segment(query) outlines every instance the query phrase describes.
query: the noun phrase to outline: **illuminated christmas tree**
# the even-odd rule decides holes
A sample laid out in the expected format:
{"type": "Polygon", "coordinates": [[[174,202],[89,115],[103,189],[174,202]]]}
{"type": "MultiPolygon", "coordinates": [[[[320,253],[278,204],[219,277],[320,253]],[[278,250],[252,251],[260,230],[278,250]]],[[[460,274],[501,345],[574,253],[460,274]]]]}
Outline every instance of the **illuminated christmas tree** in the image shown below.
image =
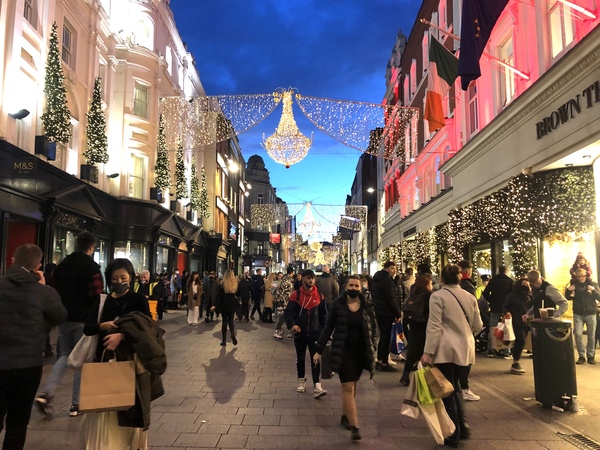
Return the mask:
{"type": "Polygon", "coordinates": [[[201,173],[201,185],[200,202],[200,206],[198,212],[198,216],[205,219],[210,217],[209,201],[208,194],[205,170],[203,166],[201,173]]]}
{"type": "Polygon", "coordinates": [[[67,100],[65,82],[59,49],[57,30],[57,25],[55,21],[52,26],[49,47],[49,51],[47,59],[44,92],[46,95],[46,109],[41,118],[46,137],[51,142],[57,142],[65,144],[69,142],[71,135],[71,125],[70,121],[71,117],[67,104],[67,100]]]}
{"type": "Polygon", "coordinates": [[[187,182],[185,172],[184,153],[182,144],[180,139],[179,143],[176,156],[175,173],[175,179],[176,199],[183,199],[188,197],[187,182]]]}
{"type": "Polygon", "coordinates": [[[158,146],[157,151],[157,159],[155,167],[155,186],[161,189],[165,194],[171,185],[171,176],[169,162],[169,158],[166,144],[165,127],[165,122],[161,113],[159,121],[158,146]]]}
{"type": "Polygon", "coordinates": [[[200,186],[198,178],[196,163],[194,155],[192,156],[191,163],[191,183],[190,202],[190,206],[193,211],[197,211],[200,209],[201,203],[200,186]]]}
{"type": "Polygon", "coordinates": [[[86,127],[87,149],[83,154],[89,164],[93,165],[97,163],[106,163],[110,160],[107,150],[108,145],[106,131],[106,119],[102,109],[102,101],[101,78],[97,77],[95,80],[92,100],[89,111],[86,115],[88,123],[86,127]]]}

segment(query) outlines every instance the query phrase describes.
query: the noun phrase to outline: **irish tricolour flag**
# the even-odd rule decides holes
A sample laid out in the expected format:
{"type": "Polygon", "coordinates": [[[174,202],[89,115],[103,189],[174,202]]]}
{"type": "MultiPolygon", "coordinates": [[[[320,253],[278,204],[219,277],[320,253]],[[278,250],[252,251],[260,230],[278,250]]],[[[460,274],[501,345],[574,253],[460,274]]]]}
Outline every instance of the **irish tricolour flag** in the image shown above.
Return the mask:
{"type": "Polygon", "coordinates": [[[428,83],[424,116],[428,123],[429,132],[433,132],[445,126],[445,119],[442,101],[443,98],[457,77],[458,63],[458,59],[451,53],[438,41],[432,35],[429,51],[429,61],[428,83]]]}

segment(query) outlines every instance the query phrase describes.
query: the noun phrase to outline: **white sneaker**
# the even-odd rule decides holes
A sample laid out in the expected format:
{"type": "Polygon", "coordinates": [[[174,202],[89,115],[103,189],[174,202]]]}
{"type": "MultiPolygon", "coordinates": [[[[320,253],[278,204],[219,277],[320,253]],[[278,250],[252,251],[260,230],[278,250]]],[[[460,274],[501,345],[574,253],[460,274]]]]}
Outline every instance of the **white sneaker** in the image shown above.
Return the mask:
{"type": "Polygon", "coordinates": [[[388,360],[388,364],[395,366],[398,364],[390,358],[388,360]]]}
{"type": "Polygon", "coordinates": [[[481,397],[475,394],[469,389],[465,390],[463,390],[463,399],[466,401],[479,401],[481,397]]]}
{"type": "Polygon", "coordinates": [[[314,398],[319,398],[323,396],[327,395],[327,391],[323,388],[321,383],[319,382],[317,383],[315,383],[314,392],[314,398]]]}
{"type": "Polygon", "coordinates": [[[305,393],[306,389],[306,378],[298,378],[298,382],[297,391],[299,393],[305,393]]]}
{"type": "Polygon", "coordinates": [[[282,330],[276,330],[275,335],[274,333],[273,338],[278,339],[283,339],[282,330]]]}

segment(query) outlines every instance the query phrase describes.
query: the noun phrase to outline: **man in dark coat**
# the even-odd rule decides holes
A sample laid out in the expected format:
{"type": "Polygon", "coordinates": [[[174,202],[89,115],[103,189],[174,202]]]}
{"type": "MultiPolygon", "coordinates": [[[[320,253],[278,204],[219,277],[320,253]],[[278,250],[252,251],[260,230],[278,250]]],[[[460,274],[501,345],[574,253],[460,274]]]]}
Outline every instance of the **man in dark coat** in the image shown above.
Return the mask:
{"type": "Polygon", "coordinates": [[[390,340],[392,325],[394,322],[399,323],[401,316],[401,311],[398,299],[397,288],[394,278],[396,274],[396,264],[392,261],[387,261],[384,265],[383,269],[375,273],[373,280],[372,299],[380,332],[380,337],[377,350],[377,356],[376,369],[381,371],[396,372],[397,369],[388,364],[390,348],[390,340]]]}
{"type": "Polygon", "coordinates": [[[31,407],[42,376],[43,356],[47,326],[59,325],[67,319],[67,311],[61,302],[60,297],[54,289],[45,285],[43,272],[39,270],[43,252],[37,245],[25,244],[15,250],[12,264],[4,276],[0,277],[0,432],[6,427],[3,449],[22,450],[25,444],[27,429],[31,414],[31,407]]]}
{"type": "Polygon", "coordinates": [[[254,313],[258,311],[258,317],[261,318],[261,313],[260,304],[262,299],[263,293],[264,284],[265,284],[262,274],[262,269],[257,269],[255,274],[251,278],[252,297],[254,304],[252,311],[250,315],[250,319],[254,319],[254,313]]]}
{"type": "MultiPolygon", "coordinates": [[[[52,419],[53,409],[52,405],[54,392],[67,369],[67,360],[70,353],[83,335],[83,327],[95,303],[99,303],[100,294],[103,290],[104,284],[99,265],[92,258],[95,249],[96,239],[91,233],[84,231],[79,234],[76,239],[76,250],[65,258],[57,267],[54,272],[55,288],[68,312],[68,318],[59,328],[59,336],[57,349],[58,359],[35,400],[36,405],[47,418],[52,419]]],[[[73,378],[72,400],[69,415],[73,417],[79,415],[79,402],[81,371],[75,371],[73,378]]]]}
{"type": "Polygon", "coordinates": [[[330,273],[330,269],[328,265],[324,265],[322,273],[316,280],[316,284],[317,288],[324,298],[325,304],[326,302],[327,309],[331,306],[332,302],[339,297],[340,293],[339,286],[337,282],[334,277],[330,273]]]}
{"type": "MultiPolygon", "coordinates": [[[[506,266],[500,266],[497,275],[492,277],[482,294],[490,305],[490,327],[495,327],[501,319],[503,308],[507,295],[512,291],[513,281],[514,280],[507,275],[508,270],[506,266]]],[[[494,357],[493,333],[490,331],[488,334],[488,357],[494,357]]]]}

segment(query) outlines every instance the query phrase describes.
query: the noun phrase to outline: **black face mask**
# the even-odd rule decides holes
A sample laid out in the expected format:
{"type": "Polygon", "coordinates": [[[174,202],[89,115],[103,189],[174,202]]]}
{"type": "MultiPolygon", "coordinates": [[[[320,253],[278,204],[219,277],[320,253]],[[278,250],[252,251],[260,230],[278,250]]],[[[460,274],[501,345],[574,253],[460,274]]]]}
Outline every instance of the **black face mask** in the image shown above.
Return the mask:
{"type": "Polygon", "coordinates": [[[122,294],[126,292],[129,288],[129,283],[127,282],[123,282],[125,283],[111,283],[111,291],[115,293],[116,294],[122,294]]]}
{"type": "Polygon", "coordinates": [[[346,291],[349,297],[354,298],[358,297],[360,293],[360,291],[359,290],[355,290],[351,289],[353,290],[348,290],[346,291]]]}

